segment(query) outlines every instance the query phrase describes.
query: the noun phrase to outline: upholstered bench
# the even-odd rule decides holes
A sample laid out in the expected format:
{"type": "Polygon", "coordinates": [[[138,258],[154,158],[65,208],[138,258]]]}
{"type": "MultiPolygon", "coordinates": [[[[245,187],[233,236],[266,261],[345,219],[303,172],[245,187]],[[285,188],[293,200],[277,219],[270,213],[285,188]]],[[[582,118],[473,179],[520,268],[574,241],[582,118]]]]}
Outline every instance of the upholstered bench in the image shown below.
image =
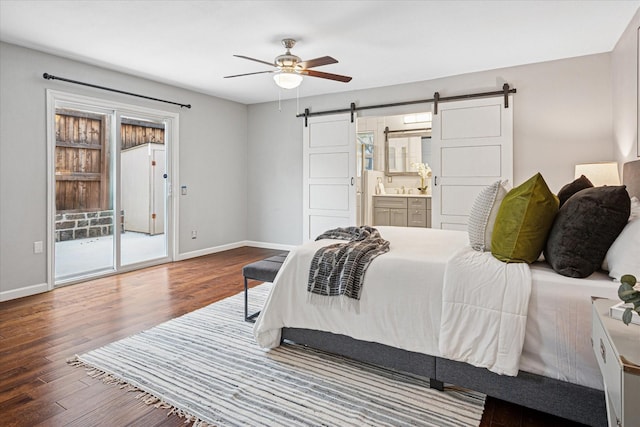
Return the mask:
{"type": "Polygon", "coordinates": [[[264,282],[272,282],[276,276],[288,254],[288,251],[247,265],[242,268],[244,279],[244,299],[245,305],[244,312],[245,320],[251,322],[255,322],[255,318],[259,315],[260,311],[254,313],[250,315],[248,313],[248,280],[252,280],[264,282]]]}

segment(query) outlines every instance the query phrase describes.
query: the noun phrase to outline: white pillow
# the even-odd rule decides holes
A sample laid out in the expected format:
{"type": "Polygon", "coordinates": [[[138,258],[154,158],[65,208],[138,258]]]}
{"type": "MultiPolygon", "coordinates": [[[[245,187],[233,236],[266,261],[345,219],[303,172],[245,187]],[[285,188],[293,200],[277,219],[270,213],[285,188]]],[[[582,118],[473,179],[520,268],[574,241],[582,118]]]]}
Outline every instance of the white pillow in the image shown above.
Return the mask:
{"type": "Polygon", "coordinates": [[[629,221],[625,227],[609,249],[602,264],[602,268],[609,271],[609,276],[619,281],[621,277],[626,274],[631,274],[640,280],[640,202],[635,196],[631,200],[631,213],[629,221]]]}
{"type": "Polygon", "coordinates": [[[639,218],[640,218],[640,200],[636,197],[635,196],[631,198],[631,204],[629,221],[639,218]]]}
{"type": "Polygon", "coordinates": [[[508,181],[497,181],[481,191],[475,201],[470,211],[467,228],[471,247],[477,251],[491,251],[491,241],[495,220],[501,203],[508,191],[508,181]]]}

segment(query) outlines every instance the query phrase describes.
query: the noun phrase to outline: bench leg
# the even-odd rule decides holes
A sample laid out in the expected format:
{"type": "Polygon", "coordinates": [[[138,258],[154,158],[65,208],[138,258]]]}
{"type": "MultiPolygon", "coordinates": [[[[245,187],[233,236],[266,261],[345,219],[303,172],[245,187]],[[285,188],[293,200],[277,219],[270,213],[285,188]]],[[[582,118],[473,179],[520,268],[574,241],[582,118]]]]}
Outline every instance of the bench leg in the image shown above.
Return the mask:
{"type": "Polygon", "coordinates": [[[440,391],[444,391],[444,383],[441,381],[431,378],[430,379],[430,388],[433,389],[440,391]]]}
{"type": "Polygon", "coordinates": [[[253,323],[255,323],[256,319],[256,318],[260,313],[260,311],[257,312],[250,315],[248,313],[248,281],[247,277],[244,277],[244,313],[245,321],[253,323]]]}

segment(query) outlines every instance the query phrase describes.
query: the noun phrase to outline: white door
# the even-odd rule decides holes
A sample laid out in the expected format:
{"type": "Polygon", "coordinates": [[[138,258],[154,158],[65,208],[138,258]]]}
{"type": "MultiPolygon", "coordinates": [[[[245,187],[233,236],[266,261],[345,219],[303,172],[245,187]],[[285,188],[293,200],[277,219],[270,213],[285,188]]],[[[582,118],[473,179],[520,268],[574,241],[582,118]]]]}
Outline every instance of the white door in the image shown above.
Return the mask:
{"type": "Polygon", "coordinates": [[[120,158],[121,160],[121,209],[123,213],[124,227],[124,231],[130,231],[150,234],[150,214],[149,209],[150,203],[150,184],[149,179],[150,169],[149,144],[143,144],[126,150],[122,150],[120,158]]]}
{"type": "Polygon", "coordinates": [[[163,146],[162,149],[152,149],[152,174],[151,178],[152,184],[152,209],[150,233],[153,235],[165,233],[165,220],[166,186],[166,180],[164,177],[166,173],[165,151],[163,146]]]}
{"type": "Polygon", "coordinates": [[[466,230],[469,211],[478,194],[483,188],[499,179],[513,181],[513,98],[509,96],[509,108],[504,108],[504,97],[487,98],[443,103],[438,105],[438,114],[433,114],[432,131],[432,168],[433,172],[432,201],[432,228],[466,230]]]}
{"type": "Polygon", "coordinates": [[[351,123],[351,114],[340,114],[327,116],[309,117],[308,126],[303,128],[303,242],[313,240],[320,234],[332,228],[352,226],[356,225],[356,129],[355,122],[351,123]]]}

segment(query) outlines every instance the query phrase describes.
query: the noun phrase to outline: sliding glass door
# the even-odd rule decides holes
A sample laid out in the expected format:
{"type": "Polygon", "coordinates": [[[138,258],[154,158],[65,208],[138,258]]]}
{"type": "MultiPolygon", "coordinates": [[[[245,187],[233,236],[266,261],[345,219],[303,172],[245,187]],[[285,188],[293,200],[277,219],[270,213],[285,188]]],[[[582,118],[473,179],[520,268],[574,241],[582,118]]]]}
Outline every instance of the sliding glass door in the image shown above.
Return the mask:
{"type": "Polygon", "coordinates": [[[50,188],[52,216],[51,250],[51,275],[56,286],[169,261],[171,257],[170,226],[172,222],[170,204],[169,179],[172,125],[177,118],[127,106],[120,105],[111,107],[105,101],[79,102],[74,95],[51,94],[49,104],[50,126],[50,188]]]}

